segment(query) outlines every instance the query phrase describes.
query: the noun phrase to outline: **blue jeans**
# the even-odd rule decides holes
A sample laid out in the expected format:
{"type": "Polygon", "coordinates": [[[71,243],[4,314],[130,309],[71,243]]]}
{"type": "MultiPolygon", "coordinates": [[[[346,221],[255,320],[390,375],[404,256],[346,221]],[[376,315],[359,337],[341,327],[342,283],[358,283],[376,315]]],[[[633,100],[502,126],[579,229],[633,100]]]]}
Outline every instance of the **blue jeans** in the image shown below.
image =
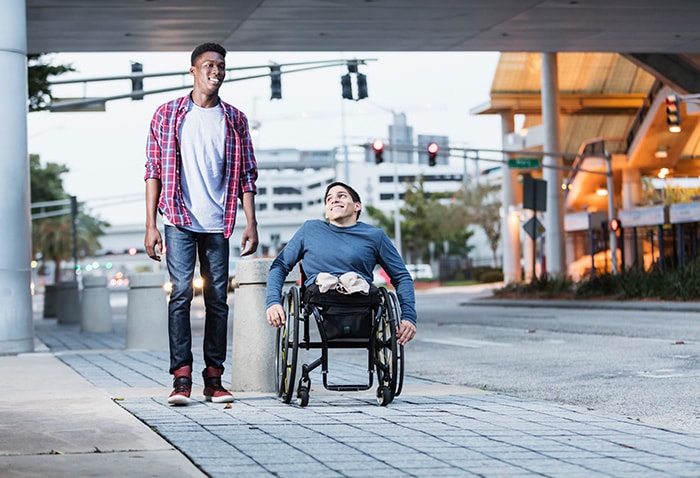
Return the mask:
{"type": "Polygon", "coordinates": [[[190,313],[193,290],[192,280],[197,256],[200,263],[200,273],[204,283],[203,292],[205,308],[205,320],[203,350],[205,366],[224,370],[227,349],[228,293],[229,241],[220,233],[199,233],[176,227],[165,225],[166,260],[172,286],[168,308],[169,318],[170,373],[183,366],[193,366],[190,313]]]}

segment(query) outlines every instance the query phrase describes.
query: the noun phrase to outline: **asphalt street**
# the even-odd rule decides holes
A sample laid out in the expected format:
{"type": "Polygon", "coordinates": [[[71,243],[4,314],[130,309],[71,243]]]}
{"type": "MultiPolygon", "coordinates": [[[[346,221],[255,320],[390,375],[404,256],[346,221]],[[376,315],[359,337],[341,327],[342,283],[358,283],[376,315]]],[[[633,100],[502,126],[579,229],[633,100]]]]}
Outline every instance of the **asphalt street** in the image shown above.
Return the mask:
{"type": "Polygon", "coordinates": [[[419,294],[418,307],[420,323],[419,333],[409,349],[408,373],[450,384],[467,386],[597,410],[660,426],[700,432],[700,319],[700,304],[685,303],[564,303],[536,301],[528,302],[485,300],[444,289],[419,294]]]}

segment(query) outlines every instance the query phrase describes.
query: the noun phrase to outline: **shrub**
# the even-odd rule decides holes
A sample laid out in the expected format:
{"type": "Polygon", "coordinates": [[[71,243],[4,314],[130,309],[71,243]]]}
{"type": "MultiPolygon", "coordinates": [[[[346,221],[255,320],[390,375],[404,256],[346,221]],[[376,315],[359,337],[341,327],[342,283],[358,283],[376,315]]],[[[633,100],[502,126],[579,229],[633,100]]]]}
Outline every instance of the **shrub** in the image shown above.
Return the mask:
{"type": "Polygon", "coordinates": [[[488,271],[483,273],[480,278],[480,282],[484,283],[488,283],[497,282],[503,281],[503,271],[494,270],[492,271],[488,271]]]}
{"type": "Polygon", "coordinates": [[[495,291],[495,296],[519,295],[529,295],[533,297],[542,297],[551,298],[571,295],[574,290],[574,283],[570,278],[562,277],[549,277],[545,276],[540,278],[535,278],[528,283],[521,283],[509,284],[499,290],[495,291]]]}
{"type": "Polygon", "coordinates": [[[666,262],[663,272],[656,264],[649,272],[634,268],[626,270],[616,275],[604,274],[574,283],[569,279],[543,277],[524,284],[510,284],[495,292],[496,296],[516,295],[547,298],[551,297],[585,299],[595,298],[626,299],[640,299],[675,300],[687,301],[700,300],[700,257],[681,267],[670,261],[666,262]]]}

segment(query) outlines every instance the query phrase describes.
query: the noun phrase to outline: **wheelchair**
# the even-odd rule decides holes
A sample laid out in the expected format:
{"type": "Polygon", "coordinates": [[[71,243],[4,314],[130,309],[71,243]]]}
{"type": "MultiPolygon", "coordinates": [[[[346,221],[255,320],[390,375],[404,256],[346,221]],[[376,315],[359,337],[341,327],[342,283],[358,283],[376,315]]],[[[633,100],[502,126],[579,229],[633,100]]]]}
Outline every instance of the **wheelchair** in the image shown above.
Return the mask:
{"type": "Polygon", "coordinates": [[[368,295],[358,294],[344,295],[332,290],[321,294],[315,284],[304,289],[294,284],[283,296],[283,305],[286,315],[286,322],[277,330],[275,363],[276,377],[275,384],[277,396],[286,404],[290,403],[294,394],[299,350],[320,350],[320,357],[301,366],[301,373],[296,390],[296,404],[302,407],[308,406],[311,384],[310,373],[320,366],[325,389],[333,391],[362,391],[372,389],[375,371],[377,382],[376,398],[378,406],[386,406],[402,392],[404,361],[403,346],[398,344],[396,330],[400,320],[400,308],[396,294],[386,289],[372,286],[368,295]],[[328,382],[329,360],[329,349],[366,349],[368,357],[367,366],[367,381],[357,384],[332,384],[328,382]],[[312,341],[310,326],[311,317],[315,321],[318,332],[312,341]]]}

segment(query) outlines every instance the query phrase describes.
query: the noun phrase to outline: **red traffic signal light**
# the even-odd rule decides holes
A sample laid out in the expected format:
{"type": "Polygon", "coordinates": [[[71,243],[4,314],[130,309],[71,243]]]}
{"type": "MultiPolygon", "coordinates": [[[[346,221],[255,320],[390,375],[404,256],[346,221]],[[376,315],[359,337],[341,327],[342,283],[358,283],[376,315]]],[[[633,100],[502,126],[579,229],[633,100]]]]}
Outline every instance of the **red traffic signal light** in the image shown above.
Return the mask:
{"type": "Polygon", "coordinates": [[[428,145],[427,150],[429,154],[428,161],[429,166],[431,166],[431,167],[436,165],[436,158],[439,148],[438,144],[434,142],[433,142],[428,145]]]}
{"type": "Polygon", "coordinates": [[[680,111],[679,106],[680,100],[679,96],[674,94],[675,95],[668,95],[666,98],[666,102],[667,122],[670,132],[681,132],[681,124],[680,111]]]}
{"type": "Polygon", "coordinates": [[[379,164],[383,162],[383,157],[384,143],[380,140],[375,140],[372,144],[372,148],[375,154],[375,164],[379,164]]]}
{"type": "Polygon", "coordinates": [[[609,227],[611,231],[616,232],[621,228],[621,224],[619,219],[615,218],[614,218],[609,221],[609,227]]]}

